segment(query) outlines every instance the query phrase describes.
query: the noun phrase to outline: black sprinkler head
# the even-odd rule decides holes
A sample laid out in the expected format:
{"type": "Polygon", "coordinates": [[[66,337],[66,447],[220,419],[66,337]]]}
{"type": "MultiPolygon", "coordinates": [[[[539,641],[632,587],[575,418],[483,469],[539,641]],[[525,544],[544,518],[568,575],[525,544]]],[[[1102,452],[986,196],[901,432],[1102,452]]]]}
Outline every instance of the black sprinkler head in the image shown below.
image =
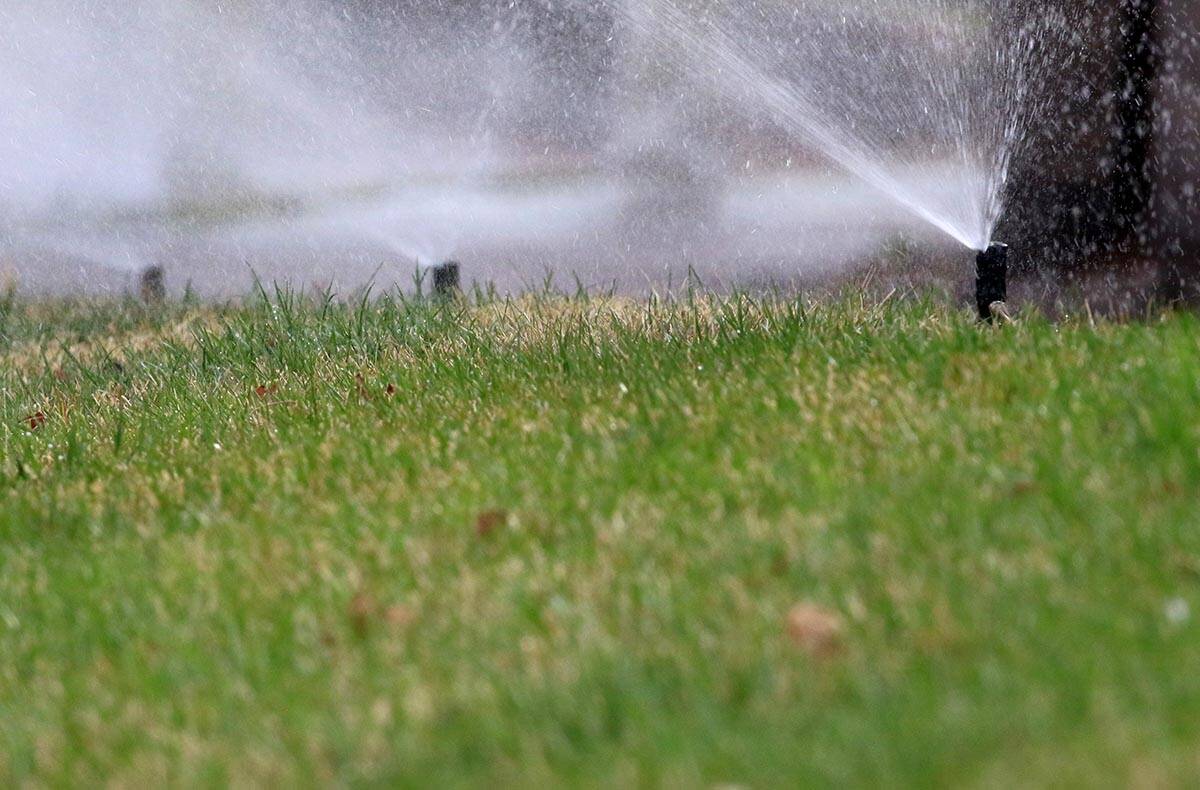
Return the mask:
{"type": "Polygon", "coordinates": [[[1007,299],[1008,259],[1009,246],[994,242],[985,250],[978,253],[977,260],[977,271],[976,294],[978,308],[981,321],[992,322],[996,317],[992,308],[995,303],[1005,303],[1007,299]]]}
{"type": "Polygon", "coordinates": [[[461,268],[459,263],[455,261],[447,261],[432,267],[433,279],[433,292],[436,297],[451,297],[461,292],[461,268]]]}
{"type": "Polygon", "coordinates": [[[148,304],[154,304],[164,301],[166,297],[166,275],[163,266],[153,265],[142,270],[139,276],[139,294],[142,301],[148,304]]]}

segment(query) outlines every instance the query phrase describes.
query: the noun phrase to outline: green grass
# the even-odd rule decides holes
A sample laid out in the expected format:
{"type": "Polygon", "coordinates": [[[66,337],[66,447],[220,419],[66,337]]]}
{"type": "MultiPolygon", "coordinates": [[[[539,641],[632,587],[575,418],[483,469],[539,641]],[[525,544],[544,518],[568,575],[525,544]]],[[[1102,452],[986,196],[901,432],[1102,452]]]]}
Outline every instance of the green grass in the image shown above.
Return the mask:
{"type": "Polygon", "coordinates": [[[345,307],[280,297],[236,308],[8,303],[0,309],[0,782],[7,784],[276,784],[772,786],[802,784],[1183,785],[1200,781],[1200,321],[1186,314],[1126,325],[1025,321],[1001,331],[974,326],[969,315],[934,303],[786,302],[735,297],[674,304],[534,299],[472,307],[383,300],[345,307]],[[819,607],[838,630],[827,649],[814,651],[786,623],[798,603],[819,607]]]}

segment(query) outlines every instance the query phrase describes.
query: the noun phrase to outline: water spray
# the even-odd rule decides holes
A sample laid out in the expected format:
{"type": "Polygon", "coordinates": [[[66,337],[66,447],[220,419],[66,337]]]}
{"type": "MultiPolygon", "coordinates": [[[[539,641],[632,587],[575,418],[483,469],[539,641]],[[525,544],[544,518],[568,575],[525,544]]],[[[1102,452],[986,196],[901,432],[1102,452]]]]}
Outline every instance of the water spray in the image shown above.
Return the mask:
{"type": "Polygon", "coordinates": [[[1008,268],[1008,245],[993,242],[986,250],[979,252],[976,261],[977,267],[976,298],[981,321],[990,323],[995,322],[1001,309],[997,304],[1002,305],[1007,302],[1008,268]]]}
{"type": "Polygon", "coordinates": [[[461,265],[455,261],[447,261],[430,268],[433,274],[433,292],[436,297],[443,298],[451,298],[461,293],[461,265]]]}

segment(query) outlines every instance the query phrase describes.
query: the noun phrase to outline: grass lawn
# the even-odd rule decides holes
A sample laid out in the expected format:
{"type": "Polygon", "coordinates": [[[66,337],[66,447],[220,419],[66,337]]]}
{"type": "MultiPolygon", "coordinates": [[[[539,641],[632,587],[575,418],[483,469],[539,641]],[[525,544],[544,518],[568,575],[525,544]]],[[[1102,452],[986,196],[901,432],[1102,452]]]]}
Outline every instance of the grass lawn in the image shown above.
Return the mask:
{"type": "Polygon", "coordinates": [[[1200,782],[1200,324],[1188,314],[1129,324],[1049,323],[1032,317],[1004,330],[976,327],[969,313],[928,301],[870,305],[853,298],[808,304],[734,297],[667,304],[537,298],[473,307],[380,301],[343,307],[281,297],[228,307],[6,303],[0,317],[0,784],[272,784],[785,786],[789,784],[1172,785],[1200,782]]]}

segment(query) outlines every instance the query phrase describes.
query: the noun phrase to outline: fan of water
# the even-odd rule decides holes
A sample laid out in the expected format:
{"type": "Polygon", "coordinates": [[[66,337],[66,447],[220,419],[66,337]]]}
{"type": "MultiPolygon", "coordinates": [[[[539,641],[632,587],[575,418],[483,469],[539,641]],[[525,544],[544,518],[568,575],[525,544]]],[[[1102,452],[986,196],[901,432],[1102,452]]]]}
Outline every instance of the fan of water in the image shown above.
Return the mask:
{"type": "Polygon", "coordinates": [[[789,173],[772,164],[757,182],[734,169],[734,149],[752,156],[772,148],[781,128],[966,246],[985,247],[1001,212],[1007,170],[1036,104],[1032,90],[1053,25],[1022,6],[1035,0],[787,0],[620,0],[502,3],[486,0],[275,0],[235,4],[216,0],[7,0],[0,7],[0,220],[0,266],[19,261],[39,279],[83,282],[85,268],[130,273],[160,263],[203,290],[220,292],[238,266],[280,280],[361,282],[386,263],[407,279],[410,264],[461,256],[487,279],[517,259],[524,279],[553,265],[566,273],[593,266],[596,283],[659,265],[736,272],[762,264],[787,273],[867,254],[906,219],[876,204],[868,190],[843,189],[838,202],[825,199],[841,182],[818,168],[789,173]],[[775,126],[744,118],[720,131],[705,124],[730,97],[775,126]],[[726,99],[706,94],[702,113],[686,101],[698,89],[719,88],[726,99]]]}
{"type": "Polygon", "coordinates": [[[1061,22],[1019,0],[799,0],[790,3],[704,4],[681,5],[670,0],[629,0],[622,15],[634,33],[656,43],[658,56],[695,75],[714,81],[723,92],[769,114],[787,131],[846,170],[868,182],[917,215],[971,249],[985,250],[1000,216],[1010,163],[1022,140],[1028,117],[1038,109],[1031,81],[1036,78],[1053,31],[1062,29],[1061,22]]]}
{"type": "Polygon", "coordinates": [[[174,244],[202,247],[215,240],[237,244],[317,241],[338,234],[369,240],[410,261],[433,262],[452,251],[462,218],[407,220],[397,208],[443,203],[482,176],[493,152],[486,135],[488,115],[507,90],[527,78],[517,72],[505,28],[487,26],[488,39],[473,44],[475,62],[464,63],[458,48],[435,38],[441,28],[415,12],[403,18],[308,0],[281,0],[256,6],[185,0],[15,0],[0,5],[0,23],[7,43],[0,51],[0,238],[109,268],[141,268],[174,244]]]}

